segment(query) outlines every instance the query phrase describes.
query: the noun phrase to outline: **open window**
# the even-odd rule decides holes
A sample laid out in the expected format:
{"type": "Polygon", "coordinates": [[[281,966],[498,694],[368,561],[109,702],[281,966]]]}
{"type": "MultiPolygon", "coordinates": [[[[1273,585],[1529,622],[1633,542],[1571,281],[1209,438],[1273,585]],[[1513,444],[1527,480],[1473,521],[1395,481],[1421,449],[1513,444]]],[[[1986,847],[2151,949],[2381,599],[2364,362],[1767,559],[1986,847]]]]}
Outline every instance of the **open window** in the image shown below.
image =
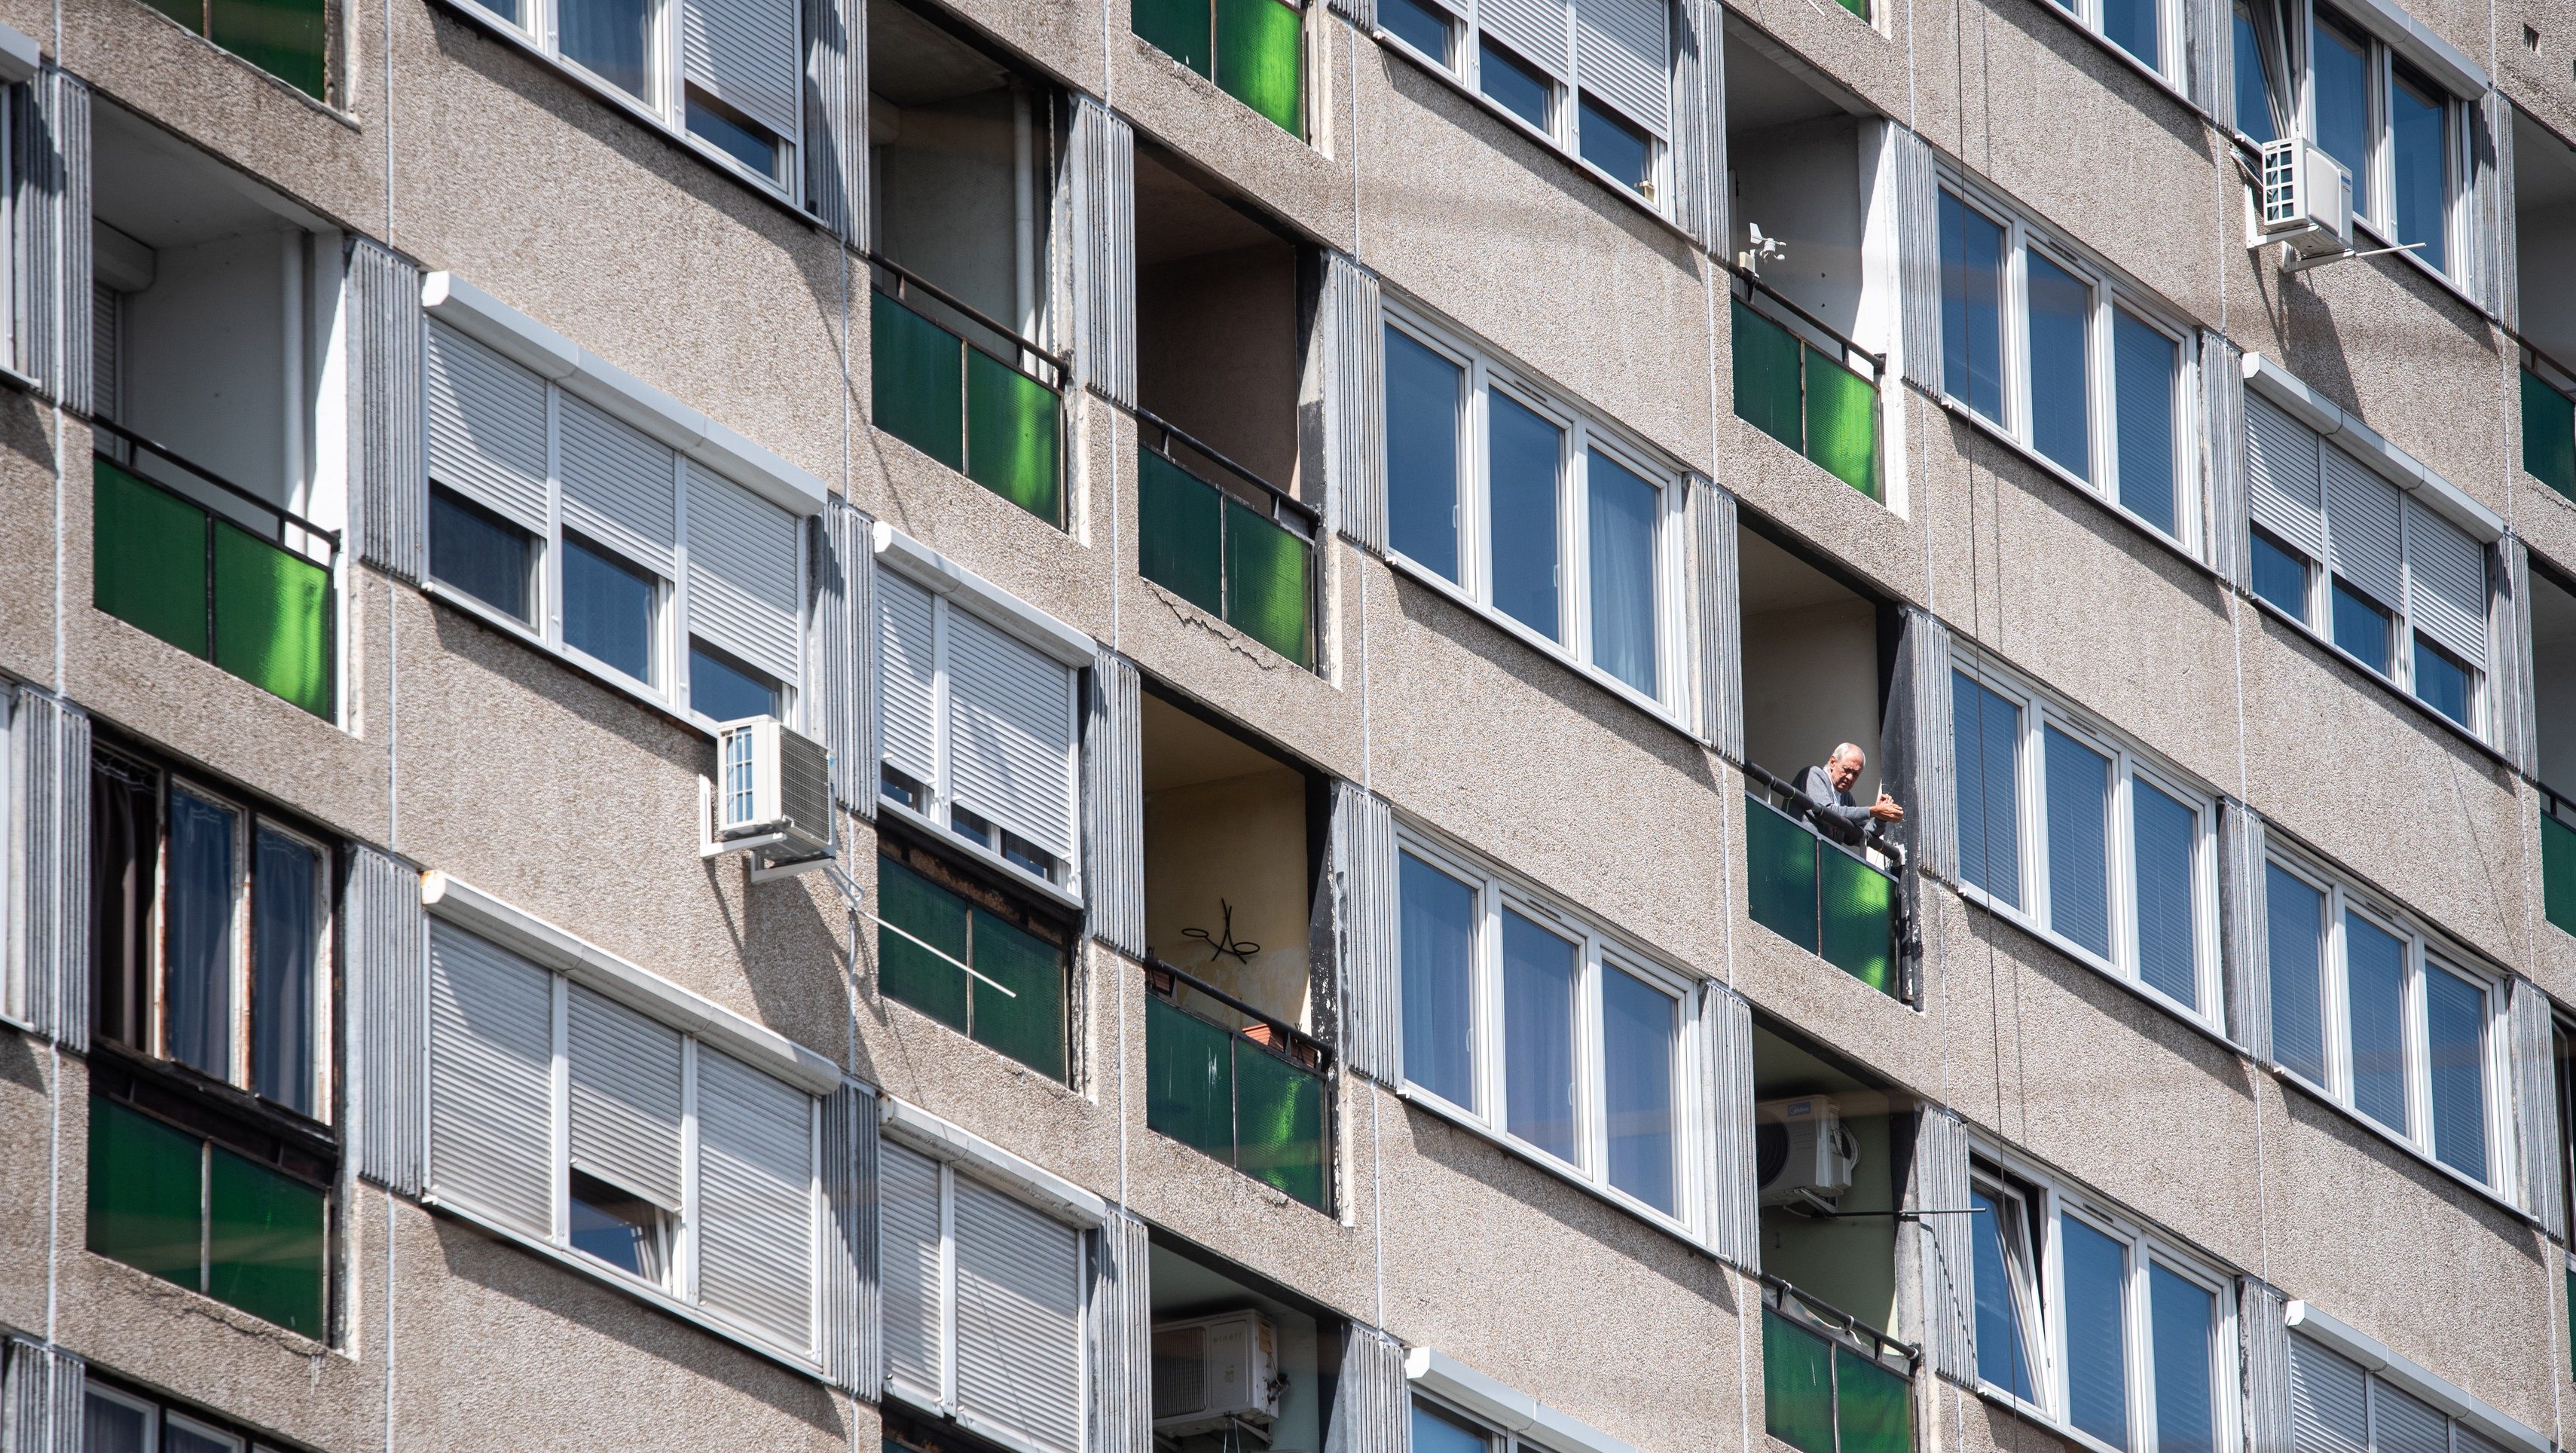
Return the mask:
{"type": "Polygon", "coordinates": [[[2576,279],[2561,261],[2576,250],[2576,149],[2517,108],[2512,110],[2514,238],[2517,249],[2516,292],[2521,339],[2522,445],[2524,470],[2562,494],[2576,499],[2576,309],[2576,279]]]}
{"type": "Polygon", "coordinates": [[[1152,1337],[1152,1413],[1156,1453],[1320,1453],[1333,1420],[1348,1322],[1322,1305],[1191,1244],[1156,1231],[1148,1251],[1152,1337]]]}

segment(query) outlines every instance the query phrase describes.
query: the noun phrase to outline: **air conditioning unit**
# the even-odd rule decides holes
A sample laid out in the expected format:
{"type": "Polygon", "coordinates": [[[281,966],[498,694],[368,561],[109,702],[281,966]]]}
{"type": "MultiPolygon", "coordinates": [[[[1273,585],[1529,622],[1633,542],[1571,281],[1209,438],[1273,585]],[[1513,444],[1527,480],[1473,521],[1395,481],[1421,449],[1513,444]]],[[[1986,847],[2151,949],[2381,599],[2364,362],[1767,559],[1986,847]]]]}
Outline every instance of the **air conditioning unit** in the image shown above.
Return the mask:
{"type": "Polygon", "coordinates": [[[719,850],[754,849],[769,861],[829,859],[833,851],[829,752],[823,745],[785,727],[775,718],[764,716],[723,723],[718,729],[718,781],[715,793],[715,845],[719,850]]]}
{"type": "Polygon", "coordinates": [[[1760,1205],[1829,1211],[1835,1209],[1840,1195],[1849,1190],[1858,1149],[1830,1097],[1812,1096],[1756,1106],[1756,1155],[1760,1205]]]}
{"type": "Polygon", "coordinates": [[[1279,1393],[1285,1381],[1278,1375],[1275,1334],[1270,1321],[1258,1311],[1248,1309],[1207,1317],[1157,1323],[1152,1332],[1152,1411],[1154,1432],[1176,1437],[1244,1424],[1265,1427],[1277,1417],[1279,1393]]]}
{"type": "Polygon", "coordinates": [[[2315,261],[2338,257],[2352,250],[2350,171],[2303,138],[2293,137],[2264,144],[2261,150],[2261,214],[2260,243],[2282,242],[2299,258],[2315,261]]]}

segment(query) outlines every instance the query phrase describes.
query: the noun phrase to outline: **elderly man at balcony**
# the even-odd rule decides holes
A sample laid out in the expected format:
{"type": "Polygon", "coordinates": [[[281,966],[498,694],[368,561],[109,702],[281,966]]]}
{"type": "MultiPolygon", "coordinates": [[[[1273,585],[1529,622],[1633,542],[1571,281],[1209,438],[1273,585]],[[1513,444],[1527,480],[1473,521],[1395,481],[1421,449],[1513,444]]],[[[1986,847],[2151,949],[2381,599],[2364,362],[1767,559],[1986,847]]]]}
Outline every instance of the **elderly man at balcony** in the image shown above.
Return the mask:
{"type": "Polygon", "coordinates": [[[1866,766],[1865,754],[1855,743],[1839,743],[1823,765],[1808,768],[1797,785],[1799,792],[1810,802],[1810,818],[1824,834],[1847,845],[1858,846],[1879,823],[1902,822],[1904,809],[1882,789],[1873,804],[1866,807],[1858,805],[1849,790],[1866,766]]]}

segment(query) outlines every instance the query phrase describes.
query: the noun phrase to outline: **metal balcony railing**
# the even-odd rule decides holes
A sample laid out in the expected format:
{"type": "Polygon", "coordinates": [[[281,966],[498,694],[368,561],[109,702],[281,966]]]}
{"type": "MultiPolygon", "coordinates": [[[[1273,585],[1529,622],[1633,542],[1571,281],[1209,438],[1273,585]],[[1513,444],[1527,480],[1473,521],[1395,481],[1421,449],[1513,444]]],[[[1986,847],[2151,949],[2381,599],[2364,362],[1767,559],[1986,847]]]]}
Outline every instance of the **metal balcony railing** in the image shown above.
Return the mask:
{"type": "Polygon", "coordinates": [[[875,277],[871,316],[872,416],[876,425],[1050,523],[1062,527],[1063,383],[1068,371],[1065,360],[959,298],[882,256],[868,254],[875,277]],[[1016,357],[1009,358],[933,320],[915,300],[927,299],[1005,341],[1016,357]]]}
{"type": "Polygon", "coordinates": [[[1735,413],[1872,498],[1882,498],[1879,468],[1879,389],[1885,373],[1885,356],[1865,351],[1799,305],[1744,271],[1734,270],[1732,276],[1732,347],[1735,413]]]}
{"type": "Polygon", "coordinates": [[[1333,1057],[1330,1048],[1288,1024],[1167,963],[1149,957],[1145,969],[1149,992],[1146,1024],[1149,1128],[1192,1147],[1319,1210],[1331,1211],[1330,1147],[1333,1143],[1333,1057]],[[1244,1021],[1231,1026],[1179,1002],[1184,988],[1244,1021]]]}
{"type": "Polygon", "coordinates": [[[1791,783],[1748,763],[1747,825],[1748,897],[1752,919],[1881,991],[1908,1003],[1915,1002],[1910,966],[1916,946],[1900,882],[1907,866],[1902,851],[1876,833],[1858,851],[1826,837],[1813,823],[1810,803],[1791,783]]]}
{"type": "Polygon", "coordinates": [[[1131,410],[1141,426],[1138,467],[1140,572],[1303,667],[1314,665],[1315,545],[1320,520],[1316,510],[1142,407],[1131,410]]]}
{"type": "Polygon", "coordinates": [[[1763,1281],[1763,1345],[1766,1429],[1773,1436],[1806,1453],[1912,1453],[1911,1389],[1919,1361],[1919,1352],[1767,1273],[1763,1281]]]}

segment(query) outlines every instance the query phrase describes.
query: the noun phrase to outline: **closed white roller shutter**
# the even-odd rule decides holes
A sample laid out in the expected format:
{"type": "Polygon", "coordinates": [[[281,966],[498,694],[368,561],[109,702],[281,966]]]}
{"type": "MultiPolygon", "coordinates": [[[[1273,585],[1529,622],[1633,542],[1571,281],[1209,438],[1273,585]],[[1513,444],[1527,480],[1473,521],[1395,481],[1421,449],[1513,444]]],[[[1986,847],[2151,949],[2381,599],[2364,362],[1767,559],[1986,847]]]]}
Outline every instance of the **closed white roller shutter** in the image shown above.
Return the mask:
{"type": "Polygon", "coordinates": [[[677,1213],[681,1209],[682,1037],[676,1032],[587,989],[573,986],[568,992],[566,1047],[569,1088],[570,1153],[572,1165],[677,1213]]]}
{"type": "Polygon", "coordinates": [[[560,400],[559,446],[563,517],[567,526],[633,557],[668,578],[673,574],[676,482],[672,451],[578,398],[565,394],[560,400]]]}
{"type": "Polygon", "coordinates": [[[2399,491],[2330,443],[2322,452],[2321,463],[2328,525],[2329,559],[2334,573],[2393,611],[2403,609],[2403,540],[2399,491]]]}
{"type": "Polygon", "coordinates": [[[2406,504],[2406,558],[2408,570],[2408,612],[2417,630],[2464,657],[2470,664],[2483,667],[2487,657],[2489,595],[2485,547],[2455,525],[2410,499],[2406,504]]]}
{"type": "Polygon", "coordinates": [[[1079,1453],[1082,1433],[1082,1233],[963,1175],[955,1178],[957,1409],[961,1421],[996,1426],[1049,1453],[1079,1453]]]}
{"type": "Polygon", "coordinates": [[[682,9],[682,50],[685,78],[772,131],[784,143],[792,145],[797,139],[801,89],[801,49],[798,0],[687,0],[682,9]]]}
{"type": "Polygon", "coordinates": [[[938,777],[937,637],[935,600],[927,590],[891,573],[881,572],[875,584],[879,611],[878,651],[881,750],[886,762],[924,784],[936,784],[938,777]]]}
{"type": "Polygon", "coordinates": [[[1667,0],[1579,0],[1576,9],[1577,64],[1581,88],[1661,138],[1669,135],[1671,110],[1671,54],[1667,0]]]}
{"type": "Polygon", "coordinates": [[[700,1302],[794,1350],[812,1349],[815,1260],[812,1096],[702,1045],[698,1054],[698,1286],[700,1302]]]}
{"type": "Polygon", "coordinates": [[[2449,1419],[2443,1412],[2381,1380],[2375,1380],[2371,1392],[2375,1430],[2374,1453],[2451,1453],[2449,1419]]]}
{"type": "Polygon", "coordinates": [[[2323,511],[2320,497],[2317,435],[2270,402],[2249,392],[2245,400],[2248,505],[2251,518],[2315,560],[2324,555],[2323,511]]]}
{"type": "Polygon", "coordinates": [[[790,685],[797,681],[799,653],[798,528],[795,516],[692,464],[686,473],[689,621],[691,633],[790,685]]]}
{"type": "Polygon", "coordinates": [[[2290,1366],[2292,1439],[2293,1453],[2369,1453],[2366,1375],[2362,1367],[2293,1332],[2290,1338],[2290,1366]]]}
{"type": "Polygon", "coordinates": [[[1570,16],[1566,0],[1481,0],[1477,7],[1480,27],[1530,63],[1561,80],[1572,80],[1569,47],[1570,16]]]}
{"type": "Polygon", "coordinates": [[[430,1183],[435,1193],[530,1235],[545,1237],[552,1231],[553,1177],[552,1100],[552,975],[491,943],[445,923],[433,922],[430,937],[430,1183]]]}
{"type": "Polygon", "coordinates": [[[880,1143],[879,1183],[880,1291],[883,1348],[888,1384],[931,1406],[940,1405],[944,1378],[943,1222],[940,1167],[928,1158],[891,1142],[880,1143]]]}
{"type": "Polygon", "coordinates": [[[1070,858],[1074,847],[1072,670],[965,611],[952,608],[947,614],[944,656],[948,691],[949,784],[955,800],[1010,827],[1061,857],[1070,858]]]}
{"type": "Polygon", "coordinates": [[[483,345],[433,320],[426,329],[426,390],[431,478],[541,535],[548,530],[547,386],[541,378],[483,345]]]}

